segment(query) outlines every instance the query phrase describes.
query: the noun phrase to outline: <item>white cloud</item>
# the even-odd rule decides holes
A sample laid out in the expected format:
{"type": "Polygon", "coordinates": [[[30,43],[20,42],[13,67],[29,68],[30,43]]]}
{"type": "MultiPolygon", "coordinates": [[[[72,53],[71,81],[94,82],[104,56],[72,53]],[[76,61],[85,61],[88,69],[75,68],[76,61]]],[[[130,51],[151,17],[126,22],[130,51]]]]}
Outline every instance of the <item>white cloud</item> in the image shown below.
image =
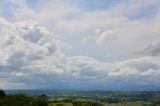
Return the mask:
{"type": "Polygon", "coordinates": [[[112,62],[102,62],[90,57],[84,56],[76,56],[68,57],[61,51],[54,34],[48,31],[43,27],[39,26],[36,22],[30,21],[26,21],[15,23],[10,23],[2,19],[0,26],[1,30],[0,29],[1,37],[0,41],[1,43],[0,48],[2,52],[0,56],[1,58],[0,65],[1,73],[3,73],[3,81],[2,87],[8,87],[9,83],[11,87],[10,81],[21,85],[25,86],[29,86],[29,84],[40,84],[46,82],[42,79],[48,79],[46,80],[53,83],[55,79],[58,81],[62,81],[66,83],[73,80],[73,83],[80,82],[78,81],[85,83],[94,81],[99,83],[100,82],[111,82],[119,78],[122,81],[129,81],[136,83],[136,81],[141,81],[145,82],[146,80],[155,84],[159,83],[159,70],[160,68],[159,59],[151,56],[132,59],[122,61],[112,62]],[[143,77],[149,76],[147,75],[151,75],[147,80],[143,77]],[[158,74],[152,74],[156,72],[158,74]],[[8,78],[6,81],[4,78],[8,78]],[[131,79],[135,79],[133,82],[131,79]]]}
{"type": "MultiPolygon", "coordinates": [[[[28,84],[35,83],[40,85],[45,82],[46,78],[48,82],[65,81],[63,82],[76,81],[88,82],[93,81],[111,82],[117,79],[120,81],[124,80],[132,82],[144,82],[148,81],[154,84],[160,84],[158,74],[159,76],[159,41],[151,43],[151,41],[155,41],[155,39],[159,39],[159,29],[160,25],[159,16],[160,18],[159,9],[159,0],[151,0],[143,1],[135,0],[123,1],[109,9],[103,10],[91,11],[83,10],[76,5],[69,1],[51,1],[47,1],[38,9],[33,9],[28,6],[24,0],[20,2],[17,0],[10,0],[3,3],[11,3],[10,5],[15,6],[12,12],[11,12],[15,22],[10,23],[3,19],[0,19],[0,52],[0,68],[2,71],[0,75],[11,80],[16,83],[21,83],[28,84]],[[132,54],[128,59],[127,54],[124,59],[116,58],[118,61],[107,62],[105,58],[102,63],[98,57],[110,54],[113,58],[125,53],[129,54],[130,51],[147,44],[149,44],[143,48],[142,47],[141,54],[149,55],[145,57],[141,55],[136,57],[132,54]],[[70,49],[68,54],[72,53],[69,58],[62,49],[69,48],[63,41],[67,42],[70,45],[75,47],[70,49]],[[93,41],[99,45],[87,43],[76,43],[82,38],[84,42],[93,41]],[[75,55],[75,54],[83,53],[94,57],[81,56],[75,55]],[[62,34],[58,36],[46,29],[52,30],[54,32],[62,34]],[[44,25],[48,28],[41,27],[41,25],[44,25]],[[141,17],[138,15],[140,14],[144,15],[141,17]],[[27,19],[31,18],[30,20],[22,21],[27,19]],[[147,15],[143,14],[147,11],[147,15]],[[39,21],[37,22],[31,20],[33,20],[39,21]]],[[[7,87],[7,81],[4,81],[2,87],[7,87]]],[[[4,11],[0,8],[0,14],[4,11]]]]}
{"type": "Polygon", "coordinates": [[[106,43],[111,36],[113,36],[113,32],[109,31],[104,31],[106,32],[102,32],[99,36],[96,41],[97,44],[102,44],[102,45],[106,43]]]}
{"type": "Polygon", "coordinates": [[[91,35],[93,36],[88,36],[83,38],[81,41],[84,43],[88,42],[95,41],[96,37],[97,36],[95,36],[91,35]]]}
{"type": "Polygon", "coordinates": [[[32,72],[33,70],[34,72],[33,73],[42,74],[62,74],[63,70],[61,66],[60,67],[61,60],[64,56],[60,51],[56,41],[55,38],[54,34],[49,32],[45,28],[40,26],[36,23],[32,21],[28,21],[20,22],[12,24],[7,22],[2,19],[0,26],[1,27],[0,34],[1,34],[0,38],[1,42],[0,47],[1,52],[0,57],[2,58],[0,62],[1,67],[0,68],[15,74],[10,74],[11,76],[10,75],[11,79],[14,75],[17,77],[26,75],[32,75],[32,72]],[[30,71],[26,70],[31,70],[31,73],[30,71]]]}
{"type": "MultiPolygon", "coordinates": [[[[17,83],[10,81],[1,81],[0,84],[0,88],[10,88],[19,89],[19,88],[23,89],[24,88],[25,90],[25,86],[26,87],[24,83],[17,83]]],[[[1,78],[1,80],[2,80],[2,79],[1,78]]]]}
{"type": "Polygon", "coordinates": [[[140,73],[138,71],[137,69],[133,69],[129,67],[125,67],[127,68],[123,68],[119,70],[113,71],[109,73],[108,72],[108,76],[112,76],[125,77],[132,76],[140,73]]]}

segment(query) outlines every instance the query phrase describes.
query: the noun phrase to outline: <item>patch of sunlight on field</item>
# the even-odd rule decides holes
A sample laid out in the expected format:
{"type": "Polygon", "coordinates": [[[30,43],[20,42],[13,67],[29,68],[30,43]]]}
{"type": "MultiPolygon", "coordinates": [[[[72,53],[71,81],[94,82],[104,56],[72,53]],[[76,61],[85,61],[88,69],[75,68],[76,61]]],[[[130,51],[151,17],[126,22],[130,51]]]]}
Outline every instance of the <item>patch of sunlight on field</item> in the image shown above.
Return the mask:
{"type": "Polygon", "coordinates": [[[49,106],[56,106],[58,104],[63,104],[65,106],[73,106],[73,104],[71,103],[50,103],[49,106]]]}
{"type": "Polygon", "coordinates": [[[105,106],[143,106],[143,103],[141,102],[127,102],[126,104],[124,103],[117,103],[119,104],[113,103],[109,104],[105,104],[105,106]]]}

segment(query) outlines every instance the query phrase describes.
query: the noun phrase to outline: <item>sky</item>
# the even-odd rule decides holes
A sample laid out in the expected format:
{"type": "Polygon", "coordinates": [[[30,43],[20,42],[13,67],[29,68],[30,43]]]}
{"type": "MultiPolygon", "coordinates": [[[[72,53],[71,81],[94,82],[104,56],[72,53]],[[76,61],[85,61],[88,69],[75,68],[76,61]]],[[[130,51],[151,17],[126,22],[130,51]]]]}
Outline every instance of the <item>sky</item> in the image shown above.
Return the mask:
{"type": "Polygon", "coordinates": [[[160,12],[160,0],[0,0],[0,88],[5,89],[74,89],[97,90],[131,90],[135,89],[142,90],[160,90],[160,12]]]}

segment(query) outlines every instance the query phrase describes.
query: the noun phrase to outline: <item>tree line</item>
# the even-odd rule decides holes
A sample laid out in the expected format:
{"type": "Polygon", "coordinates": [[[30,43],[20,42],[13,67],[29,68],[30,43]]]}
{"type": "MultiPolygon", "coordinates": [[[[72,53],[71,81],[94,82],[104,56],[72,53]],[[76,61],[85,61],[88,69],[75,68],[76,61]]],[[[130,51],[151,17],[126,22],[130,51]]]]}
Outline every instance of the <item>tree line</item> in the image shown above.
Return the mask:
{"type": "Polygon", "coordinates": [[[33,97],[35,96],[30,96],[23,94],[8,95],[6,94],[5,93],[3,90],[0,90],[0,106],[48,106],[48,98],[47,96],[43,94],[39,96],[33,97]]]}

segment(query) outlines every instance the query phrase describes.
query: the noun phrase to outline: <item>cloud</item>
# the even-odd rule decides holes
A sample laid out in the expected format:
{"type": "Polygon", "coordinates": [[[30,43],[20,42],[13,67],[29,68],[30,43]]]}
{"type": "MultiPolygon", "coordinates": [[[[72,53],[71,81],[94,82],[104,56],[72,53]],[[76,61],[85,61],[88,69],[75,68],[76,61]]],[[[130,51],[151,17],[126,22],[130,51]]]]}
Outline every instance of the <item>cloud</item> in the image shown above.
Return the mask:
{"type": "Polygon", "coordinates": [[[57,0],[36,2],[32,5],[29,1],[22,0],[20,3],[18,0],[5,0],[0,5],[0,15],[6,19],[0,18],[0,52],[0,76],[3,81],[3,87],[9,87],[14,86],[10,83],[19,83],[26,87],[41,87],[42,84],[46,87],[53,87],[54,84],[61,85],[57,83],[66,84],[72,83],[74,85],[80,82],[83,85],[87,85],[90,83],[99,84],[103,83],[105,85],[112,83],[118,82],[119,84],[125,82],[130,84],[135,83],[155,84],[155,85],[159,84],[159,71],[160,67],[159,62],[159,41],[153,42],[155,39],[159,39],[159,29],[160,25],[159,20],[160,15],[159,10],[159,0],[143,0],[141,1],[137,0],[121,1],[113,5],[108,8],[100,9],[97,7],[92,10],[82,8],[78,3],[74,3],[71,1],[64,1],[66,0],[58,1],[57,0]],[[130,51],[137,49],[137,48],[142,47],[137,53],[130,54],[130,51]],[[112,59],[103,59],[107,55],[111,55],[112,59]],[[80,38],[82,41],[87,43],[78,42],[80,38]],[[70,49],[65,49],[70,45],[70,49]],[[58,34],[56,36],[52,31],[58,34]],[[7,8],[8,4],[10,8],[7,8]],[[137,56],[136,54],[142,54],[137,56]],[[11,21],[9,22],[4,19],[11,21]],[[34,20],[39,22],[32,21],[34,20]]]}
{"type": "Polygon", "coordinates": [[[142,55],[146,54],[144,55],[158,56],[160,55],[160,40],[156,40],[156,41],[151,42],[144,47],[137,50],[135,50],[135,53],[142,55]]]}
{"type": "Polygon", "coordinates": [[[64,56],[60,51],[56,41],[55,39],[55,35],[46,30],[45,28],[40,26],[35,22],[30,20],[21,22],[14,23],[10,23],[6,21],[3,19],[1,19],[0,26],[1,30],[0,31],[1,35],[0,37],[1,41],[0,46],[0,50],[2,51],[0,55],[1,59],[0,63],[2,71],[6,71],[11,72],[10,77],[14,79],[14,78],[22,76],[26,77],[26,75],[29,76],[33,74],[59,74],[63,73],[63,70],[60,65],[61,61],[61,60],[64,56]]]}
{"type": "Polygon", "coordinates": [[[84,37],[81,41],[84,43],[91,41],[95,41],[96,37],[97,36],[86,36],[88,37],[84,37]]]}
{"type": "Polygon", "coordinates": [[[113,32],[109,31],[104,31],[106,32],[102,32],[96,40],[96,43],[99,44],[105,44],[109,38],[113,35],[113,32]]]}
{"type": "Polygon", "coordinates": [[[95,80],[93,81],[98,80],[99,76],[100,78],[99,73],[101,76],[103,72],[101,71],[103,71],[102,68],[103,68],[102,64],[98,61],[90,57],[82,56],[74,56],[76,57],[71,57],[67,59],[66,70],[68,70],[75,79],[81,80],[85,80],[83,79],[91,81],[92,78],[95,80]]]}
{"type": "MultiPolygon", "coordinates": [[[[159,60],[160,58],[157,58],[150,56],[113,62],[108,62],[106,61],[102,62],[90,57],[84,56],[73,56],[69,57],[64,54],[61,50],[59,46],[60,46],[57,39],[54,34],[50,32],[46,29],[38,24],[37,22],[29,20],[20,22],[12,23],[8,22],[1,18],[0,25],[0,34],[1,32],[0,41],[0,50],[2,51],[0,55],[1,59],[0,63],[1,77],[3,82],[0,87],[12,87],[12,82],[19,85],[19,86],[26,87],[40,87],[41,84],[43,84],[47,87],[51,83],[72,83],[73,85],[77,83],[83,83],[84,86],[88,83],[95,83],[95,85],[101,82],[105,82],[106,84],[111,82],[115,82],[116,80],[120,80],[119,84],[123,82],[127,83],[129,82],[133,83],[142,82],[148,84],[146,81],[152,82],[154,84],[159,84],[159,73],[160,67],[159,60]],[[148,78],[149,74],[151,76],[148,78]]],[[[105,36],[110,32],[106,32],[101,35],[105,36]]]]}
{"type": "Polygon", "coordinates": [[[116,76],[123,77],[135,75],[139,73],[137,69],[134,69],[128,67],[115,71],[108,73],[108,76],[116,76]]]}
{"type": "Polygon", "coordinates": [[[25,84],[21,83],[10,82],[6,81],[1,81],[0,86],[0,88],[13,88],[17,89],[21,88],[22,89],[26,87],[25,84]]]}
{"type": "Polygon", "coordinates": [[[135,83],[142,83],[149,84],[144,81],[148,81],[154,83],[152,84],[160,83],[159,80],[158,76],[155,76],[155,74],[151,75],[150,78],[147,78],[147,76],[143,76],[143,74],[148,72],[150,70],[154,70],[155,73],[159,73],[160,64],[159,63],[157,59],[158,58],[148,57],[144,57],[133,59],[121,61],[113,62],[112,63],[106,62],[101,62],[91,58],[85,57],[73,57],[74,61],[72,60],[75,63],[67,66],[73,66],[73,68],[68,69],[70,70],[74,70],[72,75],[77,79],[77,77],[79,81],[84,80],[91,81],[92,83],[92,80],[99,82],[105,82],[106,84],[110,82],[114,82],[113,83],[117,80],[121,81],[118,83],[124,83],[122,82],[128,83],[126,82],[135,83]]]}
{"type": "Polygon", "coordinates": [[[92,41],[96,43],[96,44],[103,45],[107,43],[111,36],[113,36],[113,32],[111,31],[107,31],[101,32],[101,30],[100,29],[96,29],[95,33],[96,31],[96,34],[85,37],[82,39],[82,42],[87,42],[92,41]]]}

